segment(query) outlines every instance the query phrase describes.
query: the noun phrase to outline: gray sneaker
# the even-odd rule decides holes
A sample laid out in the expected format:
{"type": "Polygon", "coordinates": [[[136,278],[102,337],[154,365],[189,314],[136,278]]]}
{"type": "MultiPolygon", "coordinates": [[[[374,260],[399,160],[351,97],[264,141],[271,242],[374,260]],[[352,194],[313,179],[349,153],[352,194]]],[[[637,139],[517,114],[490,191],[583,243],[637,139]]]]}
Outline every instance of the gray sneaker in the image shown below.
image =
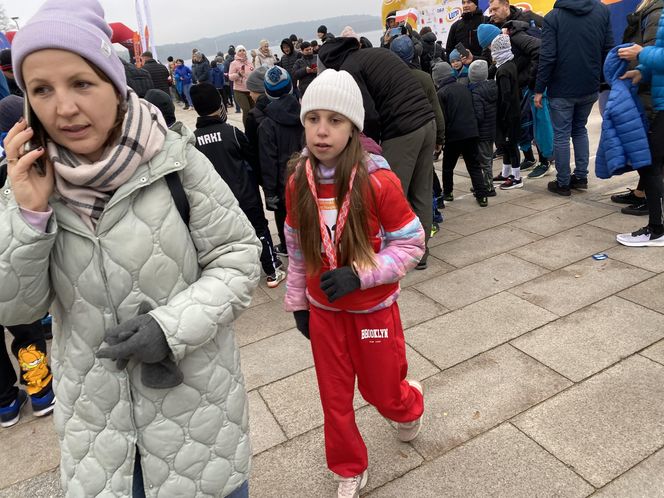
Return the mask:
{"type": "Polygon", "coordinates": [[[359,498],[360,494],[360,490],[366,486],[368,478],[368,470],[366,470],[361,474],[353,477],[347,478],[336,476],[336,480],[339,482],[338,489],[338,498],[359,498]]]}
{"type": "MultiPolygon", "coordinates": [[[[398,423],[397,425],[398,437],[401,442],[409,442],[413,440],[418,436],[421,429],[424,415],[414,421],[405,423],[398,423]]],[[[423,394],[423,388],[421,384],[414,380],[408,380],[407,382],[414,388],[423,394]]]]}
{"type": "Polygon", "coordinates": [[[549,171],[551,167],[550,163],[546,165],[542,164],[543,163],[538,163],[532,171],[528,174],[527,178],[533,179],[534,178],[539,178],[545,176],[549,171]]]}

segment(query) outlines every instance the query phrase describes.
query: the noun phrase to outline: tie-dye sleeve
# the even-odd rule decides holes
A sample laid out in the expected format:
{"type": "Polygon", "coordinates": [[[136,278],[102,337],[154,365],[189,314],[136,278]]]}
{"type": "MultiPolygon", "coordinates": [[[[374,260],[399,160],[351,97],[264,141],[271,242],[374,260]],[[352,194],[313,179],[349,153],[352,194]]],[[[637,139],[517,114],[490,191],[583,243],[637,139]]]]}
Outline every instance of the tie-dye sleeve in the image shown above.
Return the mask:
{"type": "Polygon", "coordinates": [[[290,312],[309,309],[309,304],[306,295],[306,266],[300,245],[298,231],[294,226],[295,224],[291,215],[291,207],[292,193],[294,186],[294,181],[290,178],[286,190],[286,199],[287,217],[284,226],[284,230],[289,258],[289,262],[286,281],[286,292],[284,300],[284,310],[290,312]]]}

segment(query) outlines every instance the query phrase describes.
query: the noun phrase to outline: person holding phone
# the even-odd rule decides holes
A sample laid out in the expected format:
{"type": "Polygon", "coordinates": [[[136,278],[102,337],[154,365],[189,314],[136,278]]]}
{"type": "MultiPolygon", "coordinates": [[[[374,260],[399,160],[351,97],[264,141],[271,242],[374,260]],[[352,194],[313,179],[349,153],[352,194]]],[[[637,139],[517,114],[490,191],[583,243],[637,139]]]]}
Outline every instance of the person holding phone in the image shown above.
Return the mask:
{"type": "Polygon", "coordinates": [[[122,64],[111,47],[111,29],[97,0],[47,0],[13,39],[13,61],[17,82],[29,98],[35,120],[29,128],[25,120],[15,125],[5,139],[9,181],[0,193],[0,324],[29,323],[44,316],[50,307],[53,315],[52,374],[56,400],[54,421],[61,445],[61,483],[67,496],[247,496],[251,450],[249,440],[247,398],[231,323],[249,304],[259,278],[260,243],[233,195],[206,158],[193,147],[194,135],[184,126],[168,130],[160,111],[127,88],[122,64]],[[178,184],[189,204],[189,217],[181,215],[168,185],[178,184]],[[37,134],[44,145],[26,153],[24,148],[37,134]],[[40,158],[46,166],[43,176],[32,165],[40,158]]]}
{"type": "Polygon", "coordinates": [[[307,88],[316,77],[318,74],[318,58],[313,52],[313,47],[309,42],[305,41],[301,43],[302,57],[296,61],[293,70],[294,74],[294,78],[297,83],[300,95],[303,96],[307,88]]]}
{"type": "Polygon", "coordinates": [[[461,62],[468,65],[476,58],[482,55],[482,49],[479,44],[477,36],[477,30],[480,24],[489,22],[489,18],[485,16],[482,11],[478,6],[478,0],[462,0],[462,17],[450,27],[446,44],[446,53],[449,54],[454,50],[458,43],[462,43],[472,55],[461,62]]]}

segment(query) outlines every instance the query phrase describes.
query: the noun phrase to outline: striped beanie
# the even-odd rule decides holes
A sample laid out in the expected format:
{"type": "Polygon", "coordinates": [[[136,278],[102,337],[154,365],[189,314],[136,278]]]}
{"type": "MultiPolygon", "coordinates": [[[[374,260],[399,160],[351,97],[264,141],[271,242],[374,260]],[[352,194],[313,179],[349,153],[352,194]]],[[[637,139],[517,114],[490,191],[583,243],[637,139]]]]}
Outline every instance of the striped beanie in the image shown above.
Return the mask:
{"type": "Polygon", "coordinates": [[[277,100],[285,95],[291,94],[293,89],[290,75],[286,70],[278,66],[271,67],[265,75],[264,84],[266,96],[271,100],[277,100]]]}

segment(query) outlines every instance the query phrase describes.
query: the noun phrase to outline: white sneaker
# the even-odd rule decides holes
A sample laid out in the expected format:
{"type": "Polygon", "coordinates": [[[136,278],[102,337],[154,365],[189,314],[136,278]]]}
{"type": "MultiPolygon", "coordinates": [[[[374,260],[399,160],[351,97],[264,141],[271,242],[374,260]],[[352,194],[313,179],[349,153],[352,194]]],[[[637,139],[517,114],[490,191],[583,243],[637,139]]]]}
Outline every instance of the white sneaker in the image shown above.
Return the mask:
{"type": "MultiPolygon", "coordinates": [[[[409,442],[413,440],[418,436],[422,426],[424,414],[414,421],[405,423],[397,423],[398,438],[403,442],[409,442]]],[[[414,380],[408,380],[407,382],[414,388],[423,394],[423,388],[421,384],[414,380]]]]}
{"type": "Polygon", "coordinates": [[[281,269],[276,269],[274,274],[267,276],[267,286],[270,288],[276,288],[279,284],[279,283],[285,279],[286,275],[285,271],[279,270],[281,269]]]}
{"type": "Polygon", "coordinates": [[[345,478],[337,475],[335,479],[339,482],[338,489],[338,498],[359,498],[360,494],[360,490],[366,486],[368,478],[368,470],[366,470],[361,474],[353,477],[345,478]]]}
{"type": "Polygon", "coordinates": [[[622,245],[633,247],[643,247],[647,246],[664,247],[664,234],[655,238],[650,230],[649,225],[632,233],[617,234],[616,239],[622,245]]]}

